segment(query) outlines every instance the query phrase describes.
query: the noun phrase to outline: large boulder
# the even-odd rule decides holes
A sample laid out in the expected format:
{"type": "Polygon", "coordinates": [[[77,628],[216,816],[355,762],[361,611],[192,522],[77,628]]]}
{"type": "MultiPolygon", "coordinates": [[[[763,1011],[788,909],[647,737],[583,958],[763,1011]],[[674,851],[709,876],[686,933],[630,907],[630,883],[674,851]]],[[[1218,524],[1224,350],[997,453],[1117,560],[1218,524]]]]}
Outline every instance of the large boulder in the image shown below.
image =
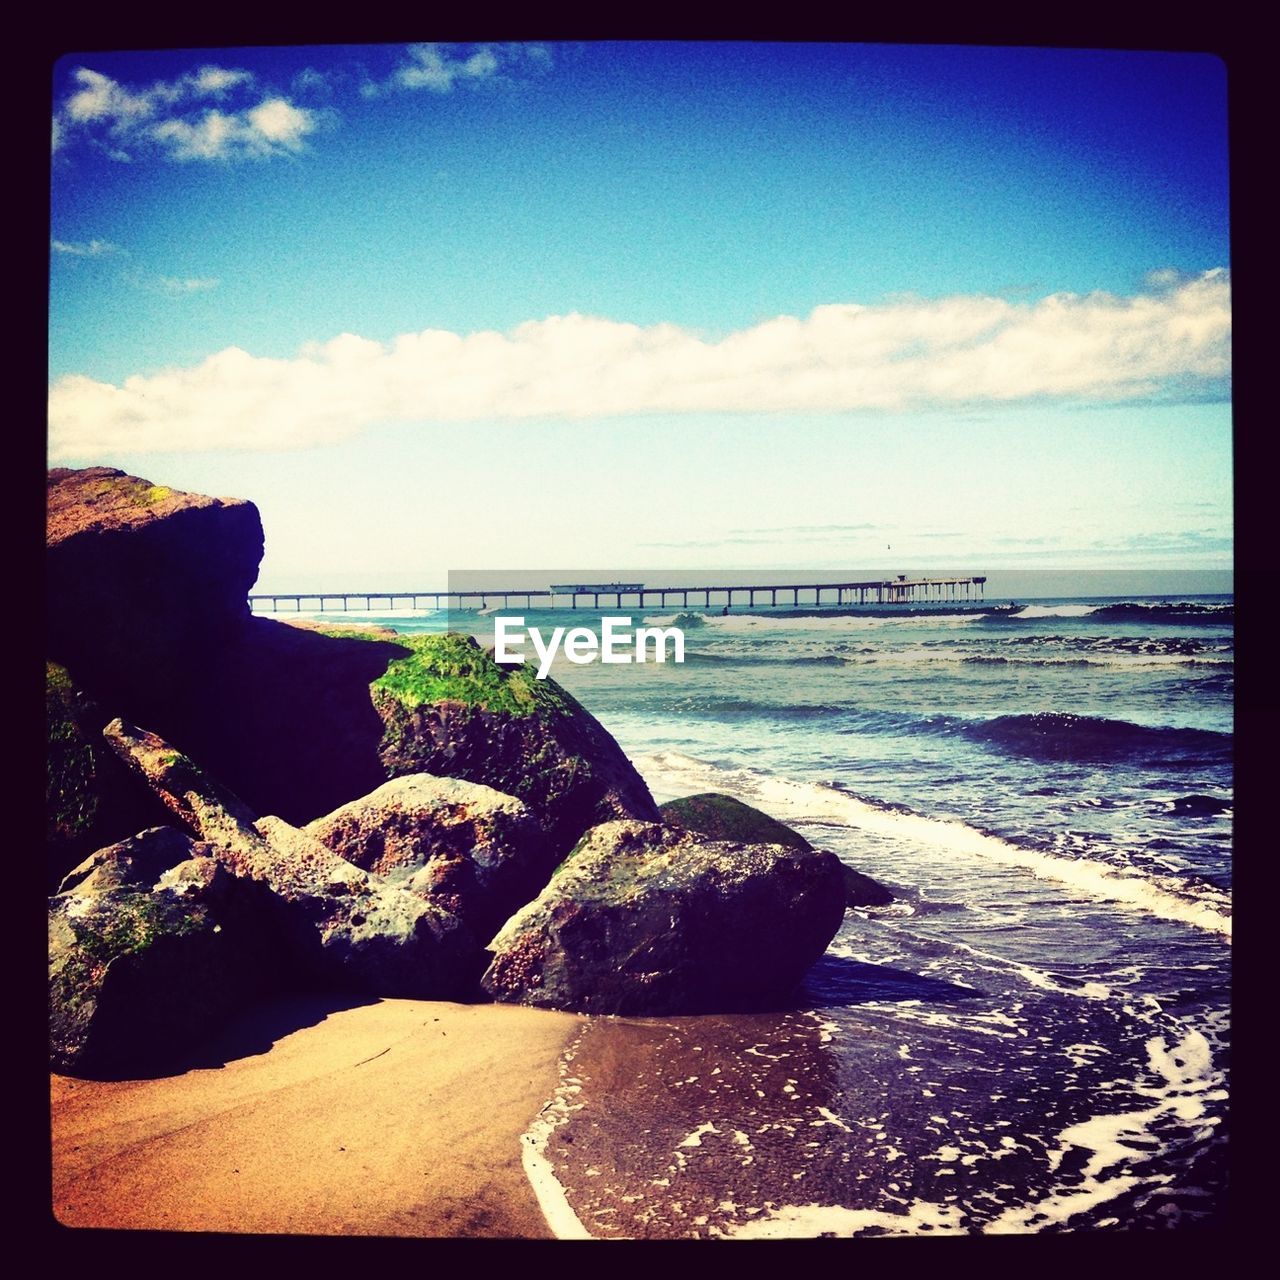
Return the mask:
{"type": "Polygon", "coordinates": [[[105,1074],[169,1067],[220,1022],[274,987],[283,972],[263,923],[261,899],[224,869],[203,845],[172,828],[152,828],[93,854],[69,874],[49,906],[50,1058],[56,1070],[105,1074]]]}
{"type": "Polygon", "coordinates": [[[182,826],[210,846],[211,854],[237,877],[264,887],[273,908],[273,928],[302,970],[319,979],[383,996],[454,999],[468,991],[478,964],[479,944],[458,917],[351,864],[317,840],[273,816],[258,818],[235,796],[214,782],[191,759],[158,737],[116,719],[103,734],[126,763],[145,780],[182,826]]]}
{"type": "MultiPolygon", "coordinates": [[[[759,810],[733,797],[718,793],[702,793],[671,801],[659,807],[664,823],[702,834],[713,839],[763,843],[775,843],[806,850],[814,847],[798,832],[759,810]]],[[[842,864],[845,905],[851,907],[886,905],[894,900],[894,893],[870,877],[842,864]]]]}
{"type": "Polygon", "coordinates": [[[255,581],[264,545],[258,510],[249,502],[182,493],[105,466],[78,470],[58,468],[48,472],[46,545],[48,656],[66,666],[103,701],[123,705],[170,696],[188,681],[191,671],[248,617],[247,593],[255,581]]]}
{"type": "Polygon", "coordinates": [[[481,784],[423,774],[413,774],[391,780],[370,793],[309,824],[304,831],[350,862],[435,903],[460,918],[478,938],[487,939],[518,908],[537,894],[553,870],[548,843],[537,820],[523,802],[481,784]]]}
{"type": "Polygon", "coordinates": [[[686,831],[655,824],[618,821],[595,827],[558,869],[540,896],[510,919],[489,945],[494,956],[481,985],[497,1000],[593,1014],[676,1014],[763,1008],[783,1000],[823,952],[840,925],[844,911],[840,864],[833,854],[785,846],[712,841],[686,831]]]}

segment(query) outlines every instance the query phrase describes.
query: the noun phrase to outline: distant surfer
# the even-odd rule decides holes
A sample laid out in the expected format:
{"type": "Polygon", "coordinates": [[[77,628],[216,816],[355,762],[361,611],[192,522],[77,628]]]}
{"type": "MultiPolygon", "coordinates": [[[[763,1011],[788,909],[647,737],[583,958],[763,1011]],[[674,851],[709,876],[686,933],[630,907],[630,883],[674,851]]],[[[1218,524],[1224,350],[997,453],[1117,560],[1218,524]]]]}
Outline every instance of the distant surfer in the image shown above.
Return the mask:
{"type": "Polygon", "coordinates": [[[721,616],[727,616],[730,611],[730,606],[727,604],[723,607],[721,616]]]}

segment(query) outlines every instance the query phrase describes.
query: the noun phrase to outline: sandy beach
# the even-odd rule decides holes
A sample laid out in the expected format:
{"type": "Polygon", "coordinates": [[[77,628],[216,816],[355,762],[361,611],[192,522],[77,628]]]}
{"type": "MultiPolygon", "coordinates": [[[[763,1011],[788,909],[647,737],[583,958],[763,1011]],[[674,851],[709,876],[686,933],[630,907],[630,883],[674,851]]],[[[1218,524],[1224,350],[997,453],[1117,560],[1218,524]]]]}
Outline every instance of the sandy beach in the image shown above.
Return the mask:
{"type": "Polygon", "coordinates": [[[144,1080],[94,1081],[55,1075],[52,1081],[53,1209],[65,1226],[192,1231],[441,1237],[548,1238],[549,1232],[521,1164],[521,1136],[556,1087],[558,1054],[581,1019],[518,1007],[388,999],[347,1008],[320,1000],[297,1000],[265,1007],[236,1024],[207,1049],[199,1064],[182,1074],[144,1080]]]}

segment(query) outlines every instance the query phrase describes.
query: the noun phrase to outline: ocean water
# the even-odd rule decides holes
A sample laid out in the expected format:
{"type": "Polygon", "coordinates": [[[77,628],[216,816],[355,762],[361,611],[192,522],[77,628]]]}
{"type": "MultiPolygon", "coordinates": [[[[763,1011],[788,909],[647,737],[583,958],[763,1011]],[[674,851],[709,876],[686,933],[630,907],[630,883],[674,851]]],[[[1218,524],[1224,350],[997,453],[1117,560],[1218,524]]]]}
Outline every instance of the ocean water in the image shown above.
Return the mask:
{"type": "MultiPolygon", "coordinates": [[[[621,742],[659,801],[703,791],[726,792],[766,810],[897,894],[892,905],[846,912],[844,925],[790,1007],[753,1016],[589,1020],[564,1058],[560,1087],[526,1137],[526,1166],[558,1234],[630,1237],[742,1237],[1186,1229],[1220,1220],[1226,1201],[1232,845],[1233,611],[1230,596],[1041,600],[996,614],[940,609],[932,614],[745,612],[685,615],[686,662],[622,666],[555,664],[551,671],[621,742]]],[[[466,629],[491,644],[492,615],[326,614],[413,630],[466,629]]],[[[521,610],[528,626],[592,625],[599,613],[521,610]]],[[[631,611],[635,623],[672,624],[676,614],[631,611]]]]}

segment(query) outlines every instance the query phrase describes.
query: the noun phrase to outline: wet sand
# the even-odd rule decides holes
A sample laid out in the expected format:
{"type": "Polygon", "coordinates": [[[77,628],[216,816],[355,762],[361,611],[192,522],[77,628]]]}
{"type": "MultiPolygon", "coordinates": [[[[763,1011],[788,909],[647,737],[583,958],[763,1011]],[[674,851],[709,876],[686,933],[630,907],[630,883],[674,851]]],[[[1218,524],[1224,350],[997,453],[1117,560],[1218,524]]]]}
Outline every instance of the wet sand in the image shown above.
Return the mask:
{"type": "Polygon", "coordinates": [[[574,1037],[555,1106],[546,1111],[535,1131],[550,1177],[566,1200],[571,1233],[601,1238],[690,1239],[740,1234],[774,1206],[817,1200],[828,1204],[862,1170],[849,1167],[850,1151],[828,1135],[850,1129],[834,1110],[842,1105],[837,1060],[826,1050],[824,1027],[813,1016],[796,1012],[660,1018],[592,1019],[574,1037]]]}
{"type": "Polygon", "coordinates": [[[556,1087],[558,1055],[581,1022],[575,1016],[507,1006],[386,1000],[345,1008],[302,1000],[266,1007],[232,1028],[207,1049],[199,1064],[181,1074],[146,1080],[98,1081],[52,1077],[53,1213],[66,1226],[230,1232],[443,1237],[547,1238],[551,1235],[522,1166],[521,1137],[556,1087]]]}

